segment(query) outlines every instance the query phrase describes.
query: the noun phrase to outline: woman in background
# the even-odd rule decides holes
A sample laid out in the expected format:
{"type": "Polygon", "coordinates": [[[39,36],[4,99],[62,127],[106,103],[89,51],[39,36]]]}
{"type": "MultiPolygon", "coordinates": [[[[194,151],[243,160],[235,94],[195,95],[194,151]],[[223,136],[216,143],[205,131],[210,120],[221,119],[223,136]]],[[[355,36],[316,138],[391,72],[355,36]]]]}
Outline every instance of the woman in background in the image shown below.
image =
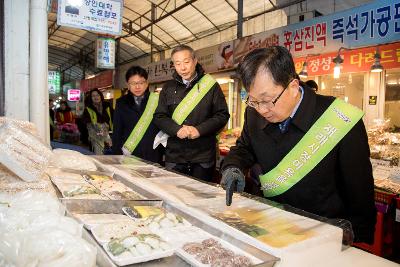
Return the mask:
{"type": "Polygon", "coordinates": [[[60,106],[56,111],[56,120],[57,124],[62,125],[68,123],[75,123],[75,117],[71,110],[71,109],[66,101],[62,101],[60,102],[60,106]]]}

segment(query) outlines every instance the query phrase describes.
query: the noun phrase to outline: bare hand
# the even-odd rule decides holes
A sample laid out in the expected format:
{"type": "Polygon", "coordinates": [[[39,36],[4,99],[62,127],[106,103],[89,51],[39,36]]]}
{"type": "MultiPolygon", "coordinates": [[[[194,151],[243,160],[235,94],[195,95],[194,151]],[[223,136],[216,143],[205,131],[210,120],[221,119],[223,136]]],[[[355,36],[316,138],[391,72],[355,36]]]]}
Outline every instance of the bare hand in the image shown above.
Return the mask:
{"type": "Polygon", "coordinates": [[[198,129],[192,126],[188,126],[189,130],[190,130],[189,137],[191,139],[195,139],[201,136],[200,135],[200,134],[198,130],[196,130],[198,129]]]}
{"type": "Polygon", "coordinates": [[[177,135],[177,137],[181,139],[183,139],[188,138],[188,137],[190,133],[190,129],[189,131],[188,126],[184,125],[178,130],[177,135]]]}

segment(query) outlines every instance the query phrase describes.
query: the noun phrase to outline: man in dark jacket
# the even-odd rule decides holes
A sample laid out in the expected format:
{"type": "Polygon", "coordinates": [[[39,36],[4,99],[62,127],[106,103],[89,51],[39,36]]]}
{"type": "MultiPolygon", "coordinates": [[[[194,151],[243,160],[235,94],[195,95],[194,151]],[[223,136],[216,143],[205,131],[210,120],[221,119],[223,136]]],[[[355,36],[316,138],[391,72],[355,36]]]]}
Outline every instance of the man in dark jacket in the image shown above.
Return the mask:
{"type": "MultiPolygon", "coordinates": [[[[141,118],[145,112],[151,94],[155,94],[149,92],[147,78],[148,80],[148,74],[146,70],[138,66],[132,66],[126,73],[125,77],[129,88],[128,93],[117,100],[116,107],[114,114],[114,129],[112,138],[114,154],[122,154],[122,150],[128,139],[141,118]]],[[[154,139],[159,130],[154,124],[151,117],[149,120],[149,126],[143,128],[144,133],[140,140],[140,136],[137,144],[130,153],[135,156],[139,157],[143,159],[157,163],[162,163],[162,157],[163,149],[160,145],[157,149],[153,149],[153,145],[154,139]]]]}
{"type": "MultiPolygon", "coordinates": [[[[351,222],[356,242],[373,242],[376,213],[374,203],[374,184],[371,164],[369,158],[370,154],[365,127],[362,120],[353,120],[354,125],[342,139],[338,138],[336,145],[333,141],[331,149],[324,149],[330,135],[326,133],[325,137],[307,134],[315,129],[323,132],[329,128],[310,128],[318,123],[329,107],[336,101],[359,112],[361,119],[362,111],[334,97],[318,95],[307,86],[300,85],[290,53],[283,47],[275,46],[263,49],[257,49],[247,54],[239,67],[239,73],[245,87],[249,94],[242,133],[236,144],[225,159],[222,167],[223,173],[221,184],[227,191],[227,205],[230,205],[232,189],[243,191],[245,185],[243,171],[256,163],[260,164],[263,175],[260,176],[261,188],[265,196],[272,200],[292,206],[325,217],[346,219],[351,222]],[[302,146],[306,136],[312,138],[312,146],[302,146]],[[290,161],[286,161],[298,151],[303,154],[290,161]],[[272,176],[272,183],[268,174],[277,170],[279,175],[272,176]],[[326,156],[318,156],[321,151],[326,151],[326,156]],[[303,165],[312,167],[305,171],[303,165]],[[292,177],[300,177],[293,182],[292,177]]],[[[342,118],[346,118],[343,123],[350,123],[350,119],[343,116],[339,118],[334,117],[325,123],[333,125],[342,118]]],[[[337,136],[334,131],[330,131],[332,138],[337,136]]],[[[340,110],[336,109],[337,114],[342,114],[340,110]]],[[[338,134],[343,129],[338,128],[338,134]]]]}
{"type": "Polygon", "coordinates": [[[175,69],[173,76],[173,80],[168,81],[164,86],[160,94],[159,104],[154,115],[154,122],[163,132],[169,135],[166,148],[166,168],[174,170],[207,181],[211,181],[213,176],[215,166],[216,152],[216,135],[225,125],[229,118],[229,113],[225,98],[219,85],[210,75],[205,74],[200,64],[198,64],[192,48],[184,44],[173,49],[171,56],[175,69]],[[181,122],[175,116],[183,110],[182,113],[186,112],[187,116],[180,116],[181,122]],[[190,100],[199,100],[197,104],[190,103],[190,100]],[[202,98],[198,96],[203,94],[202,98]]]}

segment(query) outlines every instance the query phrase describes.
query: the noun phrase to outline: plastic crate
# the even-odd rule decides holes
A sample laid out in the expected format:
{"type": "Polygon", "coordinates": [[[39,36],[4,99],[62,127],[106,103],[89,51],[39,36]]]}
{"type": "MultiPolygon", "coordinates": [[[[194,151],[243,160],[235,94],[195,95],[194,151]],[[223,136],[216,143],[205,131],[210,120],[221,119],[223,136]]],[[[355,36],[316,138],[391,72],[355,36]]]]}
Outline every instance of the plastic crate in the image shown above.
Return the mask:
{"type": "Polygon", "coordinates": [[[396,196],[396,194],[391,193],[381,190],[377,189],[376,188],[374,192],[375,200],[375,204],[378,211],[383,213],[387,213],[393,201],[396,196]]]}

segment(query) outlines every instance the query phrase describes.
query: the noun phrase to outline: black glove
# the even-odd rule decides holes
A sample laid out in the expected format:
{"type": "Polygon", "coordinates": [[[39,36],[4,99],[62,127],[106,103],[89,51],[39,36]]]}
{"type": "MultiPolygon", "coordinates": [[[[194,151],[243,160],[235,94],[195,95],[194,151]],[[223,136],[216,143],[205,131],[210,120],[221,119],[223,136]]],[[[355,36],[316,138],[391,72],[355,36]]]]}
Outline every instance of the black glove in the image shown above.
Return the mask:
{"type": "Polygon", "coordinates": [[[242,192],[244,191],[245,183],[245,178],[242,172],[237,168],[228,168],[224,170],[222,174],[221,185],[226,191],[226,206],[230,206],[232,202],[233,191],[242,192]]]}

